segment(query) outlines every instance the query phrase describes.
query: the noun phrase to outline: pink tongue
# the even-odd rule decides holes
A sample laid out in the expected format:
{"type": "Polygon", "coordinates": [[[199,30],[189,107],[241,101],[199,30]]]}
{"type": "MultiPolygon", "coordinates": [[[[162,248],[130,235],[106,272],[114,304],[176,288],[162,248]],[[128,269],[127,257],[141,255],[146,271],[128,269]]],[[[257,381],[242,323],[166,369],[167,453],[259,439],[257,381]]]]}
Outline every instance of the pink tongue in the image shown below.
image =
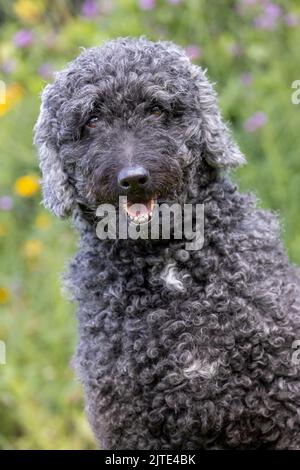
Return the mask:
{"type": "Polygon", "coordinates": [[[149,211],[147,203],[136,203],[132,204],[128,203],[127,206],[127,210],[128,214],[132,217],[136,217],[140,215],[148,215],[150,210],[149,211]]]}

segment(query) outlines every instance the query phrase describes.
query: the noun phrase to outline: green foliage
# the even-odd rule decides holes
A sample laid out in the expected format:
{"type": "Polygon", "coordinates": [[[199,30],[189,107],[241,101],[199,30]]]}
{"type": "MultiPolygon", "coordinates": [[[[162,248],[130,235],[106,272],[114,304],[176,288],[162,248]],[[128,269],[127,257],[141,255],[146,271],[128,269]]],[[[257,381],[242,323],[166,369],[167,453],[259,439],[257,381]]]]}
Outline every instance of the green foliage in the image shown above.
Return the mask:
{"type": "Polygon", "coordinates": [[[195,62],[208,69],[209,76],[215,82],[224,116],[232,123],[235,136],[248,159],[248,165],[235,174],[243,190],[256,191],[262,205],[280,213],[285,227],[283,234],[291,259],[300,263],[300,174],[299,170],[300,106],[291,103],[292,83],[299,78],[299,55],[300,31],[295,14],[300,15],[299,1],[295,0],[264,2],[257,0],[249,6],[245,0],[152,0],[102,0],[83,3],[95,3],[99,10],[89,18],[80,1],[20,0],[11,2],[4,0],[0,9],[0,77],[7,85],[7,105],[0,105],[0,208],[0,237],[1,274],[0,281],[0,340],[6,341],[7,365],[0,365],[0,449],[80,449],[93,448],[94,444],[83,413],[82,392],[69,366],[76,340],[75,308],[61,296],[59,279],[65,263],[75,250],[75,235],[69,224],[56,220],[42,209],[35,179],[38,174],[37,160],[32,143],[32,129],[39,109],[39,95],[49,75],[77,55],[81,46],[87,47],[99,44],[111,37],[145,35],[152,39],[168,39],[185,46],[195,62]],[[29,32],[28,44],[21,48],[22,30],[29,32]],[[21,178],[29,174],[29,181],[21,178]]]}

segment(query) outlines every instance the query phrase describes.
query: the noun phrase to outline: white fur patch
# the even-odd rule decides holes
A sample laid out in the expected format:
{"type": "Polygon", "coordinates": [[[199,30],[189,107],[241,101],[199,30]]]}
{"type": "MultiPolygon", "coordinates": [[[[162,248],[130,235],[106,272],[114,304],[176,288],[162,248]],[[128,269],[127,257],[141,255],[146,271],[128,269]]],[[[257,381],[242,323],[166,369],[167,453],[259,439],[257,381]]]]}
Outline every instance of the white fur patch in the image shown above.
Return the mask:
{"type": "Polygon", "coordinates": [[[195,360],[190,366],[183,371],[185,377],[190,378],[201,377],[207,379],[213,378],[216,373],[218,368],[218,361],[217,361],[210,363],[205,362],[207,361],[195,360]]]}
{"type": "Polygon", "coordinates": [[[176,264],[175,262],[170,262],[172,263],[167,264],[160,276],[161,278],[165,283],[167,288],[183,292],[185,288],[181,279],[180,279],[176,264]]]}

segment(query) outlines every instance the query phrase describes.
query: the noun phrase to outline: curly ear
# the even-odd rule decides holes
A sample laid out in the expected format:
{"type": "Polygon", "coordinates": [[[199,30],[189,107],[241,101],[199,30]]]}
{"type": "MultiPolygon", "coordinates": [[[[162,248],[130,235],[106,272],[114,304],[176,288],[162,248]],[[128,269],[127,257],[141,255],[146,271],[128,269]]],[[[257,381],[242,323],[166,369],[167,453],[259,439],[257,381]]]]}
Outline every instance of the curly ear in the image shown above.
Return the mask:
{"type": "Polygon", "coordinates": [[[223,121],[217,103],[217,95],[212,85],[206,77],[206,71],[202,71],[201,68],[193,65],[193,74],[196,79],[196,85],[198,89],[198,105],[200,110],[202,123],[201,130],[201,141],[204,151],[204,157],[209,164],[216,167],[235,167],[243,164],[247,161],[232,138],[230,130],[223,121]]]}
{"type": "MultiPolygon", "coordinates": [[[[40,167],[42,174],[43,202],[45,206],[57,216],[63,218],[71,214],[75,206],[75,200],[74,189],[68,181],[68,177],[63,168],[61,160],[59,159],[57,138],[58,132],[57,120],[55,116],[55,109],[50,105],[51,99],[50,93],[52,90],[53,85],[47,85],[42,95],[42,103],[39,117],[34,129],[35,134],[34,141],[39,153],[40,167]]],[[[55,95],[53,100],[55,102],[55,95]]]]}

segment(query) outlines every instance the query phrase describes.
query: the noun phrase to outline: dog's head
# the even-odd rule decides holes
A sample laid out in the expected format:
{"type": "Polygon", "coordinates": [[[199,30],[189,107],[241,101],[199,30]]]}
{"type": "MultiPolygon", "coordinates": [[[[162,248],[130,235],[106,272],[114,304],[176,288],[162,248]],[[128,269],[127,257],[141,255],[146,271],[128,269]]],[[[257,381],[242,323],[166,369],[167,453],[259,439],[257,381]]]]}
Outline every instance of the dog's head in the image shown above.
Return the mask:
{"type": "Polygon", "coordinates": [[[69,216],[78,204],[94,212],[100,203],[117,204],[119,195],[127,195],[127,213],[131,215],[130,208],[133,203],[142,202],[145,209],[142,215],[147,218],[157,197],[174,201],[182,191],[187,176],[202,160],[215,167],[232,167],[243,163],[244,158],[234,143],[226,126],[222,121],[216,102],[215,92],[200,67],[191,64],[183,50],[170,43],[164,42],[155,43],[142,39],[119,39],[108,42],[104,46],[86,50],[64,70],[56,75],[56,81],[44,89],[40,115],[35,128],[35,142],[38,147],[43,178],[44,204],[59,217],[69,216]]]}

